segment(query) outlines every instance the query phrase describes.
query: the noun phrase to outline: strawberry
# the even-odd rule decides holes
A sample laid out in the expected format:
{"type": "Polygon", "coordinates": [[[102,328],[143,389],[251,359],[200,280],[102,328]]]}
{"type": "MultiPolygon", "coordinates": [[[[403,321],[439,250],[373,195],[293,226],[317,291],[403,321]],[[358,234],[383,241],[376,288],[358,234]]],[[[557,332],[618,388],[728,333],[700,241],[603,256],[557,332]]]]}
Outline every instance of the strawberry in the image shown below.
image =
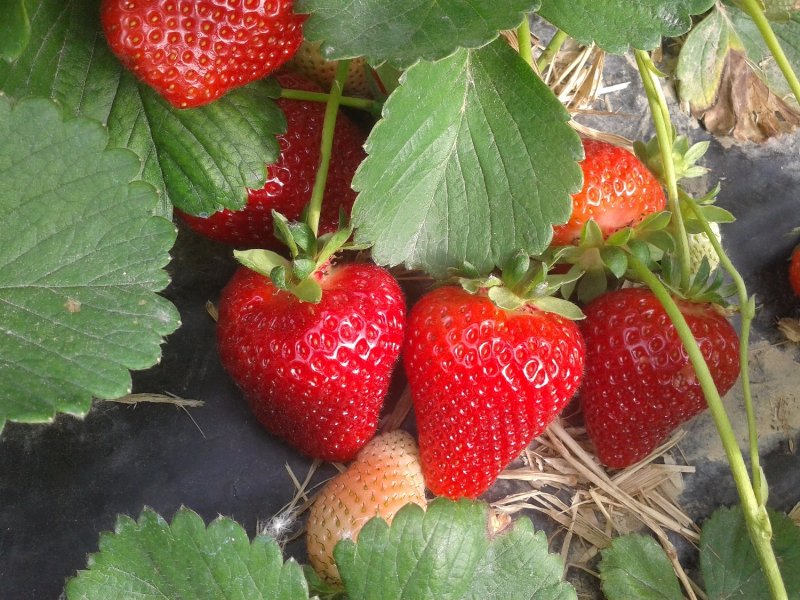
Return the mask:
{"type": "Polygon", "coordinates": [[[379,414],[402,343],[405,315],[404,297],[396,281],[386,270],[370,264],[347,264],[318,270],[311,275],[323,290],[319,303],[304,302],[288,291],[279,289],[269,278],[244,267],[238,270],[223,290],[220,300],[217,335],[220,358],[227,371],[242,390],[256,416],[266,429],[311,457],[334,461],[348,461],[375,434],[379,414]]]}
{"type": "Polygon", "coordinates": [[[418,447],[411,435],[403,431],[397,430],[374,437],[359,453],[354,462],[344,471],[329,481],[323,488],[310,508],[307,524],[307,549],[310,563],[318,573],[328,580],[334,582],[340,579],[333,557],[333,549],[340,539],[350,539],[355,541],[364,524],[370,519],[377,516],[390,523],[399,509],[411,502],[426,507],[425,485],[421,470],[418,447]]]}
{"type": "MultiPolygon", "coordinates": [[[[601,462],[612,468],[627,467],[646,457],[680,425],[705,409],[706,402],[688,356],[668,315],[652,292],[643,288],[629,288],[606,293],[585,307],[586,318],[581,327],[586,344],[586,371],[580,395],[587,430],[601,462]]],[[[678,306],[700,347],[720,394],[725,394],[737,380],[739,371],[738,339],[735,330],[714,304],[692,302],[676,299],[678,306]]]]}
{"type": "Polygon", "coordinates": [[[663,210],[666,204],[665,195],[657,179],[636,156],[623,148],[604,142],[585,139],[583,143],[585,157],[581,164],[584,182],[581,191],[572,197],[572,213],[567,224],[554,226],[552,245],[561,246],[573,244],[579,239],[584,224],[592,218],[597,223],[605,237],[622,228],[638,224],[649,214],[663,210]]]}
{"type": "MultiPolygon", "coordinates": [[[[277,138],[282,149],[277,163],[267,166],[267,181],[261,189],[248,191],[248,203],[242,210],[236,211],[225,209],[206,218],[188,215],[177,209],[176,214],[194,231],[216,241],[242,248],[276,248],[280,246],[273,233],[272,209],[276,210],[291,220],[298,220],[309,199],[320,160],[320,146],[326,105],[318,102],[280,99],[276,101],[287,118],[287,132],[277,138]]],[[[356,195],[350,184],[356,169],[365,157],[363,146],[367,136],[362,129],[341,112],[337,118],[334,136],[334,149],[327,180],[320,225],[321,233],[333,231],[338,225],[340,208],[349,214],[356,195]]],[[[311,91],[322,91],[314,83],[299,75],[285,73],[276,77],[283,87],[311,91]]]]}
{"type": "Polygon", "coordinates": [[[140,79],[152,87],[177,108],[196,107],[213,101],[232,89],[262,78],[281,66],[293,56],[302,41],[302,26],[305,16],[293,13],[293,0],[247,0],[232,2],[217,0],[102,0],[100,16],[108,45],[121,62],[140,79]]]}
{"type": "Polygon", "coordinates": [[[577,390],[583,369],[584,349],[578,326],[566,318],[525,304],[514,310],[501,309],[481,291],[473,295],[457,286],[444,286],[425,294],[414,306],[409,316],[404,361],[415,409],[423,470],[428,488],[439,496],[475,498],[487,490],[499,474],[560,412],[577,390]]]}
{"type": "MultiPolygon", "coordinates": [[[[326,89],[330,89],[335,76],[336,62],[326,60],[321,53],[319,43],[304,41],[292,58],[287,64],[286,67],[302,74],[326,89]]],[[[356,57],[351,60],[347,77],[344,84],[344,94],[369,98],[372,94],[366,70],[370,68],[364,57],[356,57]]]]}
{"type": "Polygon", "coordinates": [[[800,245],[794,249],[794,250],[791,256],[789,268],[789,280],[791,288],[796,296],[800,297],[800,245]]]}

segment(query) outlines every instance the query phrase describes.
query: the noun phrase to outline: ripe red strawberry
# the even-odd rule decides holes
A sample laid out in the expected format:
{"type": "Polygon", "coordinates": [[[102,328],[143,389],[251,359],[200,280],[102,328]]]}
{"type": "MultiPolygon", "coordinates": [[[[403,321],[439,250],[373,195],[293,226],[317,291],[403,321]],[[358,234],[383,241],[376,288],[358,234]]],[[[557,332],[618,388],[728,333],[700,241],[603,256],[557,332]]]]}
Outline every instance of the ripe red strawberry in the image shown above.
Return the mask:
{"type": "Polygon", "coordinates": [[[401,508],[410,502],[426,507],[425,484],[422,474],[417,446],[412,436],[403,431],[397,430],[376,436],[358,454],[355,460],[346,470],[329,481],[320,492],[310,509],[307,524],[307,547],[310,563],[319,574],[329,581],[339,581],[339,574],[333,558],[333,549],[340,539],[356,540],[361,529],[369,519],[378,516],[390,523],[401,508]]]}
{"type": "Polygon", "coordinates": [[[265,428],[310,456],[332,461],[348,461],[375,434],[379,414],[402,343],[405,314],[404,298],[397,282],[385,269],[369,264],[347,264],[314,273],[322,288],[322,300],[317,304],[305,303],[289,292],[278,289],[268,278],[244,267],[239,269],[224,289],[220,300],[217,335],[219,352],[224,367],[242,390],[256,416],[265,428]]]}
{"type": "MultiPolygon", "coordinates": [[[[651,291],[641,288],[630,288],[610,292],[596,299],[585,308],[586,318],[581,327],[586,344],[586,371],[580,395],[587,430],[601,461],[611,468],[623,468],[645,458],[679,426],[705,409],[706,403],[693,368],[674,327],[665,311],[651,291]]],[[[696,303],[675,299],[700,347],[720,394],[725,394],[737,380],[739,369],[738,337],[730,322],[712,304],[696,303]]]]}
{"type": "Polygon", "coordinates": [[[294,0],[244,0],[233,2],[218,0],[103,0],[101,7],[101,21],[110,48],[124,65],[178,108],[196,107],[211,102],[232,89],[262,78],[282,65],[292,57],[302,41],[302,26],[305,16],[293,13],[294,0]]]}
{"type": "Polygon", "coordinates": [[[789,268],[789,280],[791,288],[796,296],[800,297],[800,246],[798,246],[793,252],[791,256],[789,268]]]}
{"type": "Polygon", "coordinates": [[[404,362],[414,402],[423,470],[428,487],[437,495],[474,498],[488,489],[502,470],[537,436],[541,434],[573,396],[581,379],[584,356],[583,342],[577,325],[566,318],[525,305],[513,312],[499,308],[485,295],[468,293],[460,287],[445,286],[428,293],[415,304],[409,316],[404,362]]]}
{"type": "Polygon", "coordinates": [[[638,224],[649,214],[663,210],[666,204],[665,195],[657,179],[636,156],[623,148],[605,142],[583,139],[585,157],[581,164],[584,181],[581,191],[573,196],[573,209],[568,223],[554,227],[552,245],[568,245],[576,242],[585,223],[592,218],[597,222],[605,237],[622,228],[638,224]]]}
{"type": "MultiPolygon", "coordinates": [[[[308,203],[320,160],[320,146],[325,109],[325,104],[317,102],[280,99],[276,101],[287,118],[287,132],[277,138],[282,149],[277,163],[267,166],[267,181],[260,190],[248,190],[248,204],[240,211],[222,210],[206,218],[192,216],[176,210],[176,214],[193,230],[213,240],[242,248],[261,248],[276,249],[281,246],[273,234],[272,208],[291,220],[298,220],[304,207],[308,203]]],[[[356,195],[350,184],[356,169],[366,156],[363,147],[367,133],[341,112],[337,117],[333,149],[320,222],[320,233],[334,231],[338,227],[340,207],[349,215],[356,195]]],[[[287,73],[276,76],[282,87],[312,91],[322,91],[319,87],[302,76],[287,73]]]]}

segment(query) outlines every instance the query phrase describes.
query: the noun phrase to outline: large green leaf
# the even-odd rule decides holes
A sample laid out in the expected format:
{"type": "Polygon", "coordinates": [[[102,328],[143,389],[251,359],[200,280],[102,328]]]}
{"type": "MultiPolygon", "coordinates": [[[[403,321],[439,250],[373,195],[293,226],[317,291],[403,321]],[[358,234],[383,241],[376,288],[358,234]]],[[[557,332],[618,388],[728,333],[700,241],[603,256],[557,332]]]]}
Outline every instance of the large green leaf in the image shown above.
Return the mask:
{"type": "Polygon", "coordinates": [[[9,61],[14,60],[22,53],[30,37],[30,24],[25,6],[24,0],[0,0],[0,59],[4,59],[9,61]]]}
{"type": "Polygon", "coordinates": [[[275,84],[257,83],[230,93],[211,105],[183,111],[173,108],[148,86],[138,82],[119,62],[108,49],[99,22],[97,0],[28,0],[32,29],[31,39],[23,55],[13,64],[0,63],[0,90],[13,97],[36,95],[54,97],[74,114],[89,117],[108,124],[112,146],[128,148],[143,158],[141,177],[156,187],[161,195],[160,213],[169,216],[172,204],[190,213],[211,213],[222,207],[241,208],[246,202],[246,187],[260,188],[265,178],[265,164],[277,160],[279,148],[274,136],[285,129],[285,121],[279,109],[270,99],[279,93],[275,84]]]}
{"type": "Polygon", "coordinates": [[[541,4],[538,0],[437,0],[297,0],[296,7],[297,12],[312,13],[304,25],[304,34],[307,39],[323,43],[323,50],[330,59],[364,56],[375,66],[387,61],[398,67],[405,68],[421,59],[432,61],[451,55],[458,47],[471,48],[481,47],[497,37],[499,30],[514,28],[522,22],[525,13],[533,11],[541,4]]]}
{"type": "MultiPolygon", "coordinates": [[[[718,509],[703,525],[700,543],[700,566],[709,600],[724,600],[736,598],[745,598],[749,600],[769,600],[772,596],[751,542],[741,508],[737,507],[718,509]]],[[[773,532],[773,546],[789,598],[800,598],[800,530],[791,519],[773,511],[769,511],[773,532]]]]}
{"type": "Polygon", "coordinates": [[[499,41],[478,50],[462,50],[438,63],[420,62],[406,72],[402,84],[387,101],[382,118],[367,140],[368,157],[352,182],[359,193],[353,215],[357,242],[374,244],[373,256],[380,264],[406,264],[440,276],[450,267],[460,267],[466,261],[486,273],[519,249],[532,253],[542,252],[552,238],[551,224],[566,222],[571,209],[571,195],[581,187],[581,172],[577,163],[582,153],[579,138],[567,124],[568,114],[556,98],[509,46],[499,41]]]}
{"type": "Polygon", "coordinates": [[[180,509],[170,525],[157,514],[149,510],[144,511],[137,522],[125,516],[119,517],[114,534],[104,534],[100,540],[100,552],[90,556],[87,569],[68,582],[66,590],[68,600],[107,600],[111,598],[135,598],[139,600],[308,600],[308,592],[301,567],[292,560],[284,562],[278,544],[271,538],[262,535],[250,542],[244,530],[232,520],[220,517],[207,527],[199,516],[188,509],[180,509]]]}
{"type": "Polygon", "coordinates": [[[703,13],[714,5],[714,0],[543,0],[539,14],[553,24],[584,44],[594,43],[610,53],[624,53],[630,47],[649,51],[659,46],[663,37],[674,37],[686,33],[692,25],[691,16],[703,13]]]}
{"type": "Polygon", "coordinates": [[[488,510],[486,504],[467,501],[454,502],[441,498],[433,501],[425,512],[413,503],[397,512],[391,527],[379,518],[371,519],[359,533],[358,541],[343,540],[335,547],[334,554],[350,600],[467,600],[503,599],[550,600],[576,599],[575,589],[562,581],[563,565],[557,556],[548,553],[547,540],[543,533],[535,533],[529,519],[520,519],[509,529],[494,536],[489,535],[488,510]]]}
{"type": "Polygon", "coordinates": [[[153,187],[135,180],[141,162],[132,152],[122,149],[107,150],[108,132],[95,121],[79,117],[64,121],[58,107],[48,99],[29,99],[12,106],[10,99],[0,96],[0,267],[0,430],[6,420],[38,422],[49,420],[58,411],[81,414],[88,410],[92,397],[117,398],[131,391],[130,369],[145,369],[159,360],[161,339],[178,327],[178,314],[173,305],[155,293],[167,286],[168,278],[163,269],[175,239],[175,228],[169,220],[151,214],[158,200],[153,187]]]}
{"type": "Polygon", "coordinates": [[[613,539],[612,545],[602,551],[602,559],[599,565],[603,592],[608,600],[628,600],[634,598],[638,600],[683,600],[677,577],[664,550],[652,537],[638,534],[632,534],[613,539]]]}

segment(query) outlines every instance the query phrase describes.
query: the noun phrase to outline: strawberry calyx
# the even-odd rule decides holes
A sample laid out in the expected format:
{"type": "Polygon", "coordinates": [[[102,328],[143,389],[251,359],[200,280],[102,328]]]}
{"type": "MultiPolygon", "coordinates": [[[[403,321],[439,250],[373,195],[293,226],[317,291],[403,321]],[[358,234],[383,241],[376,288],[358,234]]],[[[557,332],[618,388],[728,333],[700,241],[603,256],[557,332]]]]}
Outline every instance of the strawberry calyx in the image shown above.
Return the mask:
{"type": "MultiPolygon", "coordinates": [[[[709,169],[697,164],[707,151],[710,145],[710,141],[703,141],[690,145],[688,137],[683,135],[676,136],[673,131],[672,148],[672,157],[676,180],[686,179],[699,177],[707,173],[709,169]]],[[[657,136],[653,137],[648,142],[634,141],[634,151],[636,155],[659,180],[662,184],[666,183],[665,170],[657,136]]]]}
{"type": "Polygon", "coordinates": [[[514,255],[504,264],[500,275],[492,274],[486,277],[460,277],[459,284],[470,294],[485,294],[496,306],[509,311],[518,311],[530,307],[547,312],[557,314],[571,320],[579,320],[585,317],[579,307],[568,300],[555,296],[561,287],[573,282],[574,274],[553,274],[549,272],[557,257],[545,259],[534,258],[521,251],[514,255]]]}

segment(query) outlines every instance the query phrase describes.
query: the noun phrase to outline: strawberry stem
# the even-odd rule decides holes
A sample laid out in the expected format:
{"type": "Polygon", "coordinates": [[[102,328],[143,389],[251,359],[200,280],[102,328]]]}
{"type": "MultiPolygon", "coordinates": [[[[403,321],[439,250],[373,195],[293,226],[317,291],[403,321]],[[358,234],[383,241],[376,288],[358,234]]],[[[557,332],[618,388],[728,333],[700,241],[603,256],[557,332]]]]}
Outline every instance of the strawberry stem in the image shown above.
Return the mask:
{"type": "Polygon", "coordinates": [[[673,216],[673,230],[678,241],[677,248],[677,254],[680,267],[681,280],[681,288],[686,290],[691,278],[690,253],[688,238],[679,205],[679,196],[673,154],[674,131],[670,119],[669,110],[661,87],[655,74],[657,70],[650,57],[645,51],[635,50],[635,57],[651,111],[658,141],[663,167],[664,178],[667,190],[668,206],[673,216]]]}
{"type": "Polygon", "coordinates": [[[555,33],[541,54],[536,63],[537,69],[542,74],[557,54],[568,37],[567,33],[559,29],[557,29],[555,33]]]}
{"type": "Polygon", "coordinates": [[[686,351],[696,374],[724,448],[740,499],[748,531],[774,600],[789,600],[771,542],[772,528],[766,508],[758,502],[750,480],[745,462],[723,404],[721,397],[697,342],[677,305],[666,288],[661,282],[636,255],[629,251],[629,265],[659,300],[673,323],[686,351]]]}
{"type": "Polygon", "coordinates": [[[800,82],[784,52],[763,10],[760,0],[736,0],[735,4],[745,12],[753,20],[770,52],[774,58],[784,77],[798,102],[800,104],[800,82]]]}
{"type": "Polygon", "coordinates": [[[744,280],[727,255],[707,220],[694,199],[687,194],[681,192],[681,200],[691,208],[720,260],[720,264],[731,277],[736,288],[740,309],[741,322],[740,345],[740,359],[743,396],[747,418],[750,448],[750,457],[754,491],[760,505],[766,505],[766,494],[763,488],[758,443],[758,435],[750,385],[749,370],[749,357],[748,353],[751,324],[755,314],[754,301],[749,297],[744,280]]]}
{"type": "Polygon", "coordinates": [[[345,80],[347,76],[350,60],[342,60],[337,63],[336,74],[327,101],[324,119],[320,149],[320,163],[317,171],[309,205],[306,222],[316,238],[318,234],[321,211],[330,163],[336,121],[342,95],[345,80]]]}
{"type": "MultiPolygon", "coordinates": [[[[322,92],[314,92],[310,91],[286,88],[281,89],[280,97],[295,100],[320,102],[325,103],[329,100],[330,94],[322,92]]],[[[347,96],[342,96],[339,105],[366,111],[374,114],[381,111],[381,103],[369,99],[347,96]]]]}
{"type": "Polygon", "coordinates": [[[531,30],[528,15],[526,14],[524,19],[517,29],[517,38],[519,50],[518,51],[520,56],[529,66],[534,67],[533,54],[531,40],[531,30]]]}

